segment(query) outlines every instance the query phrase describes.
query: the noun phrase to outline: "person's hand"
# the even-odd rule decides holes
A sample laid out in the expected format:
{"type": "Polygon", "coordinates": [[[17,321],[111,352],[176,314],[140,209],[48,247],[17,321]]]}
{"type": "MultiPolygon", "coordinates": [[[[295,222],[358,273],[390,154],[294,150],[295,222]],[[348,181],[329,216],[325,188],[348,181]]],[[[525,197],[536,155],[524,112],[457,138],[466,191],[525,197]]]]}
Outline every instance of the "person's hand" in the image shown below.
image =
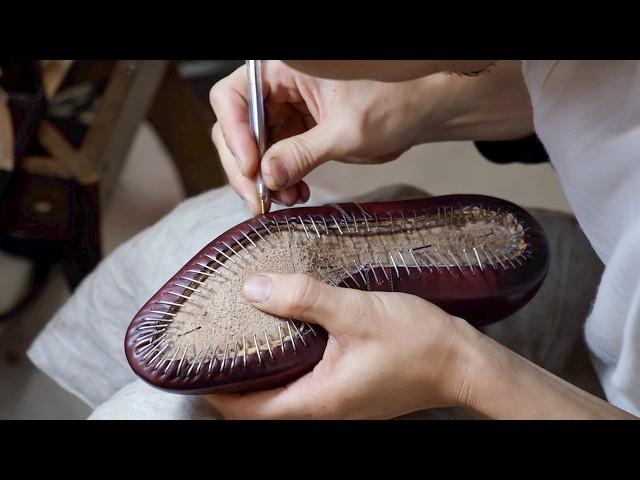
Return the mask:
{"type": "MultiPolygon", "coordinates": [[[[310,171],[330,159],[354,163],[378,163],[392,160],[418,142],[418,138],[425,127],[425,105],[434,84],[440,84],[443,79],[436,75],[431,78],[393,84],[371,81],[337,81],[312,77],[299,72],[279,61],[265,61],[263,65],[263,87],[268,145],[268,149],[261,161],[260,166],[267,187],[274,192],[273,199],[277,202],[289,206],[308,200],[309,190],[303,179],[310,171]]],[[[212,87],[210,94],[210,100],[217,119],[212,135],[230,184],[245,201],[254,213],[259,213],[255,182],[259,159],[255,141],[248,122],[248,81],[244,65],[212,87]]]]}
{"type": "Polygon", "coordinates": [[[320,324],[329,332],[329,338],[323,358],[312,371],[285,387],[255,393],[209,395],[208,399],[225,418],[390,418],[422,409],[458,405],[466,402],[470,347],[481,335],[463,320],[449,315],[439,308],[415,296],[399,293],[366,292],[329,286],[302,274],[259,274],[250,278],[245,285],[245,296],[256,308],[286,318],[292,318],[320,324]]]}
{"type": "MultiPolygon", "coordinates": [[[[240,68],[211,88],[210,100],[218,120],[213,129],[212,135],[230,184],[256,214],[261,211],[254,181],[259,162],[267,187],[274,192],[273,199],[277,202],[289,206],[308,200],[310,190],[302,179],[317,166],[329,160],[368,164],[390,161],[414,145],[427,142],[459,140],[505,140],[525,137],[534,130],[529,95],[523,80],[520,61],[499,61],[489,70],[476,77],[436,73],[410,81],[388,83],[369,80],[334,80],[309,76],[279,61],[263,62],[263,79],[268,149],[260,160],[248,120],[248,89],[245,66],[240,68]]],[[[350,74],[371,75],[375,69],[384,67],[380,75],[393,78],[387,64],[367,66],[350,74]]],[[[445,68],[447,63],[401,72],[400,78],[445,68]]],[[[311,65],[313,71],[335,72],[335,61],[327,66],[311,65]]],[[[465,63],[457,67],[471,68],[475,66],[465,63]]],[[[349,78],[349,71],[342,77],[349,78]]]]}

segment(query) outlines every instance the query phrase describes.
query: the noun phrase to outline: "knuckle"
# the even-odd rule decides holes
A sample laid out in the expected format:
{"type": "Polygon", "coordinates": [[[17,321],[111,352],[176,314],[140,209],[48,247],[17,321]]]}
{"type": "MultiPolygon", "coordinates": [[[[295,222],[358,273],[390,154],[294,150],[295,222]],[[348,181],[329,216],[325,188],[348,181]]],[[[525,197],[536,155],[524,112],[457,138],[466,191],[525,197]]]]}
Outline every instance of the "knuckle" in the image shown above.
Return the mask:
{"type": "Polygon", "coordinates": [[[221,132],[221,128],[218,121],[213,126],[211,132],[211,136],[213,141],[215,142],[219,140],[221,132]]]}
{"type": "Polygon", "coordinates": [[[216,82],[211,88],[209,92],[209,100],[211,105],[215,112],[216,105],[218,104],[218,99],[220,98],[223,80],[219,80],[221,81],[216,82]]]}
{"type": "Polygon", "coordinates": [[[216,109],[216,106],[219,105],[221,100],[225,98],[233,87],[238,84],[238,80],[244,77],[244,72],[245,66],[242,65],[229,75],[221,79],[213,85],[209,91],[209,101],[215,113],[216,109]]]}
{"type": "Polygon", "coordinates": [[[306,139],[302,137],[288,139],[288,144],[293,157],[297,159],[297,163],[303,168],[307,169],[311,167],[315,166],[317,156],[313,145],[306,139]]]}

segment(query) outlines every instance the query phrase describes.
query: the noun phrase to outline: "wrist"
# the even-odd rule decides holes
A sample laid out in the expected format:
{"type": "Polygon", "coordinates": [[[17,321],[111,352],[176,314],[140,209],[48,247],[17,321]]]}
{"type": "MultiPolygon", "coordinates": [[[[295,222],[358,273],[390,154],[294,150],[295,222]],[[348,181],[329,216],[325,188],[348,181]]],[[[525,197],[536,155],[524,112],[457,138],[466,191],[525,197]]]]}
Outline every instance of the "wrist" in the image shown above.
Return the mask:
{"type": "Polygon", "coordinates": [[[413,145],[453,140],[456,135],[456,120],[465,113],[455,100],[455,95],[452,95],[452,91],[455,87],[455,77],[444,73],[440,73],[417,80],[416,87],[413,91],[419,119],[418,135],[413,145]]]}
{"type": "Polygon", "coordinates": [[[499,349],[503,346],[494,343],[491,339],[467,323],[467,325],[458,347],[458,362],[453,384],[453,405],[483,415],[488,414],[484,410],[487,389],[491,386],[493,376],[499,371],[500,353],[495,350],[496,345],[499,349]]]}
{"type": "MultiPolygon", "coordinates": [[[[460,317],[450,316],[449,320],[450,324],[446,331],[445,341],[441,343],[443,350],[440,355],[443,368],[439,368],[440,374],[436,381],[436,389],[442,393],[442,407],[458,407],[474,410],[481,388],[478,381],[481,377],[478,373],[488,361],[486,349],[484,345],[488,338],[460,317]]],[[[426,390],[432,390],[435,385],[428,385],[426,390]]],[[[432,368],[433,356],[431,351],[430,368],[432,368]]]]}
{"type": "Polygon", "coordinates": [[[512,393],[511,387],[518,384],[518,374],[520,363],[520,358],[500,344],[478,330],[462,319],[456,318],[459,323],[458,334],[452,340],[455,344],[455,353],[451,379],[449,387],[450,406],[460,407],[486,417],[495,418],[497,413],[494,408],[497,402],[496,395],[506,397],[512,393]]]}

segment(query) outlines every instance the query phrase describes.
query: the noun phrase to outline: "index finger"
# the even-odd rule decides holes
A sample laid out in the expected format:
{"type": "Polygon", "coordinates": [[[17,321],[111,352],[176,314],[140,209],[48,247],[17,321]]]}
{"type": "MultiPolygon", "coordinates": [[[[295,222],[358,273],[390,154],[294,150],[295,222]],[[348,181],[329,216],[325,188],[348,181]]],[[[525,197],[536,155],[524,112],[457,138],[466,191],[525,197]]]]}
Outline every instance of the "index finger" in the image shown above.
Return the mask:
{"type": "MultiPolygon", "coordinates": [[[[256,142],[250,127],[248,113],[248,83],[246,67],[242,65],[230,75],[214,85],[210,91],[210,102],[223,133],[228,147],[235,158],[242,174],[249,178],[254,178],[259,160],[256,142]]],[[[264,84],[263,95],[268,95],[269,86],[264,84]]]]}

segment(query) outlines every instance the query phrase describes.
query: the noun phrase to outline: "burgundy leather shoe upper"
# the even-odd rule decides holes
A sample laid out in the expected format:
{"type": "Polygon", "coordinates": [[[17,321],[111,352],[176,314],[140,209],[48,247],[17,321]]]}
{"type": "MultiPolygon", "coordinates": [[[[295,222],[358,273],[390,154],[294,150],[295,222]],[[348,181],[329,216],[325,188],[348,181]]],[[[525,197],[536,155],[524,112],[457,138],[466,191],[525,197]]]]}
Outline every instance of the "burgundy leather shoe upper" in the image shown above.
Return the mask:
{"type": "Polygon", "coordinates": [[[270,318],[247,305],[239,293],[244,278],[252,271],[291,271],[304,272],[330,284],[370,291],[394,291],[414,294],[477,326],[489,324],[509,316],[528,302],[541,285],[549,266],[549,253],[546,238],[539,224],[523,209],[507,201],[481,195],[450,195],[413,200],[357,204],[349,203],[287,209],[252,218],[232,228],[207,245],[171,278],[137,313],[126,333],[125,348],[128,361],[138,375],[157,387],[181,393],[203,393],[245,391],[275,387],[293,380],[311,369],[321,359],[327,340],[327,332],[320,327],[295,320],[270,318]]]}

